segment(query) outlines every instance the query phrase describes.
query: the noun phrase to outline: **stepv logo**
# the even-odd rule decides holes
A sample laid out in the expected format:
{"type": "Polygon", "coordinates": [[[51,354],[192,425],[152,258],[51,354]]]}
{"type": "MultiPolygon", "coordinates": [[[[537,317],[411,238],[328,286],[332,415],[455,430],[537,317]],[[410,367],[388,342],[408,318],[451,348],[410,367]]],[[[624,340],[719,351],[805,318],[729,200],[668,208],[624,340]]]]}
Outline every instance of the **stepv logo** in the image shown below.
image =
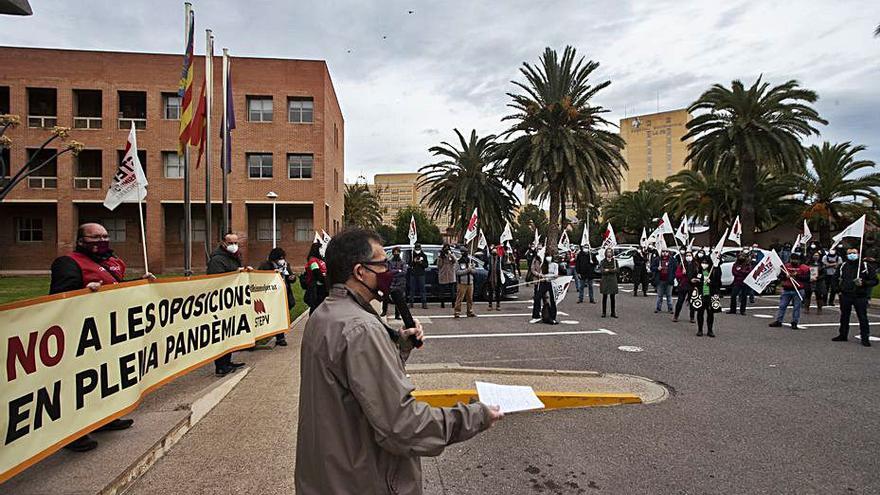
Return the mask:
{"type": "Polygon", "coordinates": [[[258,314],[264,314],[266,313],[266,309],[264,304],[262,300],[259,299],[255,299],[253,304],[254,308],[254,311],[258,314]]]}

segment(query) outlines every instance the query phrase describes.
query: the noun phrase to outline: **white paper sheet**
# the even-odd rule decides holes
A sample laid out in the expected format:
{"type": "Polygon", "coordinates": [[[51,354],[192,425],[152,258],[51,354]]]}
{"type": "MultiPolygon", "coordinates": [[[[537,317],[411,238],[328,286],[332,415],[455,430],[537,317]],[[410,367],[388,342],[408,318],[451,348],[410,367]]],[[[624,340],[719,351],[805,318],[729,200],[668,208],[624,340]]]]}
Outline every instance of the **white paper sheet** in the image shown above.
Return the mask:
{"type": "Polygon", "coordinates": [[[475,381],[480,402],[489,405],[495,405],[500,406],[501,412],[506,414],[515,412],[542,409],[545,407],[530,386],[519,386],[501,385],[485,382],[475,381]]]}

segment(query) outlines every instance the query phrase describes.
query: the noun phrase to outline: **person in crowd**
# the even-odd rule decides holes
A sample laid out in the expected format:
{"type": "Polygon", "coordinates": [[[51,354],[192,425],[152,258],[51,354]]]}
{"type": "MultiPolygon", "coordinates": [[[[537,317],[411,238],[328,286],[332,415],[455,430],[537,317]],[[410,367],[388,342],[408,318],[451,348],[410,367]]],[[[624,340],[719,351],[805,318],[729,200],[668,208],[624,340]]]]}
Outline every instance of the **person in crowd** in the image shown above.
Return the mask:
{"type": "Polygon", "coordinates": [[[790,242],[786,242],[782,247],[779,253],[780,259],[785,263],[789,263],[792,252],[793,252],[792,245],[790,242]]]}
{"type": "MultiPolygon", "coordinates": [[[[408,267],[401,255],[401,251],[400,247],[396,246],[392,248],[392,256],[388,263],[389,270],[392,274],[392,281],[390,291],[400,290],[405,295],[407,287],[407,277],[408,267]]],[[[386,317],[389,303],[389,298],[383,298],[382,303],[382,312],[380,316],[386,317]]],[[[400,316],[397,306],[394,304],[394,318],[399,320],[400,316]]]]}
{"type": "Polygon", "coordinates": [[[676,264],[669,251],[664,249],[659,256],[654,258],[651,266],[651,270],[657,292],[656,300],[655,313],[659,313],[661,311],[663,299],[665,298],[668,312],[673,314],[673,307],[671,295],[671,290],[675,276],[676,264]]]}
{"type": "Polygon", "coordinates": [[[420,243],[416,243],[413,248],[409,268],[410,272],[409,281],[410,296],[409,303],[412,309],[416,297],[420,298],[422,309],[427,309],[427,303],[425,285],[425,281],[426,271],[428,267],[428,260],[426,255],[422,250],[420,243]]]}
{"type": "Polygon", "coordinates": [[[812,259],[814,253],[822,251],[821,250],[815,241],[809,244],[806,249],[805,255],[803,259],[808,261],[812,259]]]}
{"type": "Polygon", "coordinates": [[[873,289],[878,283],[877,272],[873,266],[865,260],[859,262],[859,253],[856,248],[847,249],[846,260],[839,268],[840,310],[840,320],[839,335],[831,340],[836,341],[847,341],[849,333],[849,324],[852,311],[854,308],[859,323],[861,342],[863,346],[870,347],[870,330],[867,312],[868,303],[873,289]]]}
{"type": "MultiPolygon", "coordinates": [[[[122,259],[116,256],[111,247],[109,234],[103,225],[96,223],[83,223],[77,230],[74,251],[55,259],[51,266],[50,295],[88,288],[92,292],[98,291],[102,285],[113,285],[124,281],[126,265],[122,259]]],[[[98,447],[98,441],[86,433],[64,447],[74,452],[84,452],[98,447]]],[[[134,424],[133,420],[120,418],[112,421],[101,427],[96,431],[121,430],[129,428],[134,424]]],[[[145,272],[142,278],[153,281],[156,277],[149,272],[145,272]]]]}
{"type": "Polygon", "coordinates": [[[649,269],[653,265],[654,261],[659,255],[654,242],[649,242],[645,256],[646,264],[646,268],[649,269]]]}
{"type": "Polygon", "coordinates": [[[539,266],[539,272],[535,274],[535,278],[538,282],[533,301],[532,318],[529,323],[536,323],[540,321],[550,324],[556,324],[557,311],[554,291],[552,285],[552,280],[558,276],[559,272],[559,264],[553,260],[552,255],[546,254],[544,260],[539,266]],[[548,309],[546,312],[542,311],[546,302],[548,309]]]}
{"type": "Polygon", "coordinates": [[[458,260],[456,266],[456,275],[457,279],[456,297],[454,309],[454,318],[460,318],[462,301],[466,301],[467,317],[475,317],[473,310],[473,292],[476,269],[473,261],[470,257],[468,248],[461,247],[461,256],[458,260]]]}
{"type": "MultiPolygon", "coordinates": [[[[223,236],[222,241],[209,258],[207,265],[206,274],[212,274],[229,273],[244,270],[253,270],[250,266],[244,267],[239,249],[239,236],[234,233],[228,233],[223,236]]],[[[218,376],[223,376],[243,366],[243,363],[232,362],[232,351],[214,360],[215,368],[215,374],[218,376]]]]}
{"type": "Polygon", "coordinates": [[[609,248],[605,250],[603,259],[599,265],[599,271],[601,275],[600,286],[600,291],[602,295],[602,317],[606,317],[608,301],[610,299],[611,312],[610,316],[617,319],[616,310],[616,295],[619,291],[617,278],[619,270],[618,261],[614,258],[612,249],[609,248]]]}
{"type": "MultiPolygon", "coordinates": [[[[275,247],[269,253],[266,260],[262,261],[258,268],[260,270],[272,270],[276,271],[280,274],[285,285],[289,311],[295,307],[295,299],[293,291],[292,284],[296,279],[295,275],[291,273],[290,268],[286,260],[286,253],[281,247],[275,247]]],[[[284,347],[288,345],[286,339],[285,333],[276,334],[276,345],[284,347]]]]}
{"type": "MultiPolygon", "coordinates": [[[[733,280],[731,288],[730,303],[730,307],[727,314],[735,314],[737,311],[737,302],[739,302],[739,314],[745,315],[747,301],[751,288],[745,284],[745,280],[748,274],[752,271],[753,267],[749,254],[746,250],[742,250],[738,255],[732,266],[732,272],[733,280]]],[[[717,271],[720,273],[720,267],[717,271]]]]}
{"type": "Polygon", "coordinates": [[[578,287],[578,303],[583,303],[585,287],[587,290],[590,303],[595,303],[593,284],[597,263],[593,254],[587,246],[582,246],[576,258],[576,266],[577,278],[580,279],[580,284],[578,287]]]}
{"type": "Polygon", "coordinates": [[[455,299],[456,271],[457,260],[449,244],[444,242],[436,262],[438,269],[438,282],[441,286],[441,308],[445,308],[446,294],[448,294],[450,306],[454,306],[455,299]]]}
{"type": "Polygon", "coordinates": [[[696,291],[696,297],[692,300],[692,304],[697,303],[696,314],[697,326],[698,330],[696,336],[703,336],[704,322],[707,331],[706,335],[709,337],[715,337],[713,326],[714,324],[714,313],[721,310],[720,301],[713,305],[713,299],[718,299],[720,296],[721,284],[721,272],[720,268],[714,270],[708,257],[704,257],[701,261],[695,277],[691,279],[691,285],[696,291]]]}
{"type": "Polygon", "coordinates": [[[838,272],[840,267],[844,261],[838,253],[835,247],[831,247],[822,259],[823,271],[827,294],[826,306],[834,306],[836,296],[838,292],[839,273],[838,272]]]}
{"type": "Polygon", "coordinates": [[[577,246],[571,245],[568,252],[565,253],[566,259],[566,275],[572,276],[574,283],[572,286],[578,292],[581,281],[577,276],[576,264],[576,260],[578,252],[577,246]]]}
{"type": "MultiPolygon", "coordinates": [[[[762,261],[764,257],[764,253],[759,247],[758,243],[753,243],[749,251],[752,262],[753,267],[762,261]]],[[[754,304],[757,294],[755,290],[749,287],[749,304],[754,304]]]]}
{"type": "Polygon", "coordinates": [[[328,294],[326,279],[327,271],[323,256],[321,254],[321,243],[315,242],[311,246],[306,258],[305,273],[305,279],[306,285],[304,297],[304,302],[310,307],[310,315],[321,304],[328,294]]]}
{"type": "Polygon", "coordinates": [[[633,280],[633,297],[638,296],[640,285],[643,292],[643,297],[647,297],[648,284],[647,267],[647,250],[643,248],[634,249],[632,258],[633,262],[632,276],[633,280]]]}
{"type": "Polygon", "coordinates": [[[499,409],[477,402],[439,408],[413,398],[414,385],[406,374],[405,363],[413,349],[413,338],[421,340],[424,335],[420,322],[413,328],[394,330],[383,323],[371,305],[371,301],[385,297],[392,281],[380,237],[373,232],[360,229],[349,229],[334,236],[327,248],[328,281],[332,284],[331,294],[309,319],[304,331],[301,351],[296,463],[294,477],[296,494],[305,495],[323,494],[386,493],[416,494],[422,492],[421,456],[438,456],[449,445],[469,439],[490,427],[503,416],[499,409]]]}
{"type": "Polygon", "coordinates": [[[815,295],[815,302],[818,314],[822,314],[822,312],[827,293],[824,276],[822,273],[822,259],[823,253],[817,249],[812,251],[811,255],[806,263],[810,270],[810,281],[809,286],[805,288],[804,311],[809,314],[810,310],[811,301],[815,295]]]}
{"type": "Polygon", "coordinates": [[[487,260],[487,298],[490,312],[493,308],[493,300],[495,304],[495,310],[500,311],[500,303],[503,296],[504,288],[504,277],[503,273],[504,257],[504,246],[491,246],[489,256],[487,260]]]}
{"type": "Polygon", "coordinates": [[[798,325],[804,293],[804,289],[809,285],[810,271],[808,266],[802,264],[799,255],[792,254],[789,262],[784,265],[784,269],[780,275],[782,282],[783,291],[781,296],[775,321],[769,324],[770,327],[781,327],[789,303],[793,306],[791,329],[798,329],[798,325]]]}
{"type": "MultiPolygon", "coordinates": [[[[693,253],[686,252],[683,258],[683,262],[677,265],[675,277],[678,282],[677,291],[677,299],[673,318],[673,322],[678,322],[680,314],[682,309],[689,299],[692,287],[691,280],[697,276],[699,270],[699,266],[695,261],[693,253]]],[[[695,310],[693,306],[688,304],[690,320],[692,324],[695,320],[695,310]]]]}
{"type": "Polygon", "coordinates": [[[524,255],[527,262],[527,266],[530,268],[534,260],[537,255],[537,251],[538,247],[533,241],[529,246],[524,255]]]}

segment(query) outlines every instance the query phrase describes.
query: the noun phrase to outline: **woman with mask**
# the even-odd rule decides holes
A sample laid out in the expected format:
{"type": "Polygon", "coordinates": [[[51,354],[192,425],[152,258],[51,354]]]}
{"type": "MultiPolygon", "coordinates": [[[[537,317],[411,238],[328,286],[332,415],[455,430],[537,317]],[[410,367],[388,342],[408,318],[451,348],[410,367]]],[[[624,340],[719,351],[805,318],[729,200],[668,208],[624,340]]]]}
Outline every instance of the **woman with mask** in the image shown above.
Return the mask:
{"type": "Polygon", "coordinates": [[[321,244],[317,242],[313,243],[307,256],[306,269],[306,294],[303,298],[310,309],[310,314],[321,304],[328,294],[326,283],[326,274],[327,272],[323,257],[320,252],[321,244]]]}
{"type": "Polygon", "coordinates": [[[456,290],[456,266],[457,260],[449,244],[443,244],[437,259],[438,275],[438,282],[441,286],[441,291],[440,295],[441,301],[441,308],[445,308],[445,300],[449,296],[450,306],[454,305],[456,290]]]}
{"type": "Polygon", "coordinates": [[[745,284],[745,280],[749,273],[753,270],[750,254],[743,249],[738,255],[732,267],[732,272],[733,280],[731,288],[730,303],[730,307],[727,314],[735,314],[737,310],[737,301],[739,301],[739,311],[741,315],[745,315],[747,301],[751,288],[745,284]]]}
{"type": "Polygon", "coordinates": [[[827,299],[825,302],[827,306],[834,306],[835,298],[838,292],[838,270],[844,261],[833,246],[822,259],[824,280],[827,293],[827,299]]]}
{"type": "MultiPolygon", "coordinates": [[[[295,276],[291,273],[290,268],[285,259],[286,255],[285,251],[279,247],[271,249],[267,257],[258,267],[259,270],[273,270],[277,272],[281,275],[286,288],[289,310],[293,309],[295,305],[295,300],[291,283],[295,280],[295,276]]],[[[276,334],[276,345],[281,346],[287,346],[286,338],[284,333],[276,334]]]]}
{"type": "Polygon", "coordinates": [[[823,272],[822,253],[816,249],[808,260],[807,264],[810,270],[810,284],[805,287],[804,300],[804,308],[806,313],[810,313],[810,303],[811,299],[815,294],[815,300],[818,314],[822,314],[824,303],[827,296],[826,291],[825,279],[823,272]]]}
{"type": "MultiPolygon", "coordinates": [[[[689,252],[685,252],[682,263],[677,266],[675,275],[678,282],[677,293],[677,298],[673,320],[673,322],[677,322],[681,311],[685,303],[689,298],[692,286],[691,281],[697,274],[699,265],[694,259],[694,255],[689,252]]],[[[690,320],[691,324],[695,322],[695,309],[688,303],[690,320]]]]}
{"type": "MultiPolygon", "coordinates": [[[[532,319],[529,323],[535,323],[542,321],[549,324],[556,324],[557,311],[554,292],[551,281],[557,277],[558,273],[558,263],[554,262],[553,257],[547,254],[541,262],[535,277],[538,283],[533,302],[532,319]],[[546,301],[548,308],[546,313],[542,312],[546,301]]],[[[536,258],[533,268],[538,264],[538,259],[536,258]]]]}
{"type": "Polygon", "coordinates": [[[720,298],[721,280],[721,269],[713,269],[708,257],[704,257],[700,262],[697,273],[691,281],[694,293],[690,303],[695,307],[698,330],[696,336],[702,336],[705,321],[708,337],[715,337],[713,330],[714,314],[721,310],[720,298]]]}
{"type": "Polygon", "coordinates": [[[613,256],[613,250],[609,248],[605,250],[604,258],[599,265],[599,271],[601,275],[600,286],[600,292],[602,295],[602,317],[606,317],[607,313],[607,305],[609,297],[611,304],[611,318],[617,318],[615,297],[618,292],[618,283],[617,276],[619,268],[617,261],[613,256]]]}
{"type": "MultiPolygon", "coordinates": [[[[389,291],[400,290],[405,294],[407,283],[406,278],[408,267],[406,263],[401,256],[401,249],[395,246],[392,250],[392,256],[388,264],[389,271],[392,273],[393,278],[389,291]]],[[[382,303],[382,312],[380,316],[387,316],[388,304],[389,304],[387,296],[382,303]]],[[[401,319],[396,305],[394,305],[395,311],[394,319],[401,319]]]]}

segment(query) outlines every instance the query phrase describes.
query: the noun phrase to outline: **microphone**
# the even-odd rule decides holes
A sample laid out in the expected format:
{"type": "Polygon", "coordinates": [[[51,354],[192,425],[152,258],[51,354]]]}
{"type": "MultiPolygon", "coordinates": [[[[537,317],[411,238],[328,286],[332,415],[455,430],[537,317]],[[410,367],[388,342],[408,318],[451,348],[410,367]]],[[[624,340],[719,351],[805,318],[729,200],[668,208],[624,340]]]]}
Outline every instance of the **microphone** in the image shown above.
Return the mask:
{"type": "MultiPolygon", "coordinates": [[[[406,298],[402,290],[398,289],[393,289],[389,295],[404,323],[404,328],[415,328],[416,323],[412,316],[406,301],[406,298]]],[[[408,337],[415,348],[419,348],[423,346],[423,341],[417,338],[414,334],[408,337]]]]}

